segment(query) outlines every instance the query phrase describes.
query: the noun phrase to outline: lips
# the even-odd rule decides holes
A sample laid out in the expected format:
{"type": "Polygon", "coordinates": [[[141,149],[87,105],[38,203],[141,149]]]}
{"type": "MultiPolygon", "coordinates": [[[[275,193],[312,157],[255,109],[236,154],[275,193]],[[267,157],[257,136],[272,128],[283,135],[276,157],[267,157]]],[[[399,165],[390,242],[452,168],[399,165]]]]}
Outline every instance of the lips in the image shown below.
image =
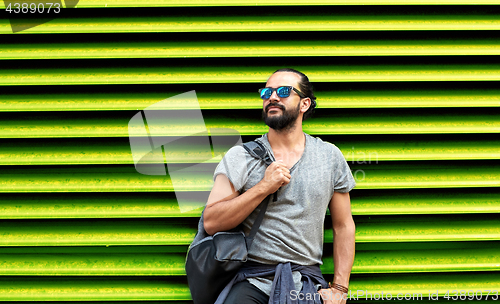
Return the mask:
{"type": "Polygon", "coordinates": [[[273,106],[268,106],[267,108],[267,112],[269,112],[269,111],[274,109],[278,109],[285,110],[281,107],[276,105],[271,105],[273,106]]]}

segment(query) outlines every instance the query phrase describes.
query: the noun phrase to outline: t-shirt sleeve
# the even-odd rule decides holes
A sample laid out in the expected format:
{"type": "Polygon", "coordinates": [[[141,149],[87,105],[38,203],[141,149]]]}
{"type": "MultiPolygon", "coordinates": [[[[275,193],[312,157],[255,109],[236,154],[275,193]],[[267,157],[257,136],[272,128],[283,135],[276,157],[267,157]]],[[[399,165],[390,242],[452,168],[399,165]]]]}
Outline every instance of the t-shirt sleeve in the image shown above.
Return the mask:
{"type": "Polygon", "coordinates": [[[339,148],[333,145],[333,153],[334,169],[334,192],[344,193],[348,192],[353,189],[356,185],[356,183],[349,166],[346,160],[339,148]]]}
{"type": "Polygon", "coordinates": [[[240,192],[248,179],[247,160],[247,152],[243,147],[238,145],[233,147],[226,153],[221,161],[217,166],[214,173],[213,178],[214,182],[218,174],[224,174],[234,186],[235,190],[240,192]]]}

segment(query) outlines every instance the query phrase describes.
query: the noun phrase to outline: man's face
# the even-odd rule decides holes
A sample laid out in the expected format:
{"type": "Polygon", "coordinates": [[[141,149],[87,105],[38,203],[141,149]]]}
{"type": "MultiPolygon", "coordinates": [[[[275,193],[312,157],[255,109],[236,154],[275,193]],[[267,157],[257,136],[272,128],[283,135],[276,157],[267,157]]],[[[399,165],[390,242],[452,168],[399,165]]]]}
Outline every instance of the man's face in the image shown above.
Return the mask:
{"type": "MultiPolygon", "coordinates": [[[[300,101],[300,97],[296,92],[292,91],[289,97],[283,98],[279,97],[275,90],[269,99],[263,101],[263,108],[262,117],[265,123],[271,128],[277,131],[288,130],[294,126],[300,113],[300,109],[301,105],[300,101]]],[[[266,86],[267,87],[277,88],[281,86],[293,86],[294,88],[298,88],[298,84],[300,80],[300,76],[297,74],[289,72],[279,72],[272,75],[267,81],[266,86]]]]}

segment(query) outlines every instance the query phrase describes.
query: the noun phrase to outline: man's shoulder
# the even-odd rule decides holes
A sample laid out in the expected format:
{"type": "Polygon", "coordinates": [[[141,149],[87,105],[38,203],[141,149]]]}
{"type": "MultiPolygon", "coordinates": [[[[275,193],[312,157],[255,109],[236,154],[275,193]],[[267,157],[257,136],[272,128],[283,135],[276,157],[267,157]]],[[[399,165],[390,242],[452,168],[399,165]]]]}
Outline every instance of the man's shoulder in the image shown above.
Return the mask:
{"type": "Polygon", "coordinates": [[[265,137],[264,135],[254,140],[248,141],[244,143],[240,143],[233,146],[224,154],[224,157],[234,159],[247,159],[247,161],[251,161],[253,158],[249,153],[243,146],[244,145],[254,141],[257,141],[265,145],[266,141],[265,142],[265,137]]]}
{"type": "Polygon", "coordinates": [[[336,150],[340,150],[336,145],[330,142],[322,140],[320,137],[315,137],[310,135],[306,133],[307,134],[305,135],[309,137],[311,142],[316,148],[326,150],[332,152],[336,150]]]}
{"type": "Polygon", "coordinates": [[[245,156],[249,153],[244,149],[243,144],[238,144],[233,146],[225,153],[224,154],[224,158],[229,158],[231,159],[236,158],[240,158],[247,157],[245,156]]]}

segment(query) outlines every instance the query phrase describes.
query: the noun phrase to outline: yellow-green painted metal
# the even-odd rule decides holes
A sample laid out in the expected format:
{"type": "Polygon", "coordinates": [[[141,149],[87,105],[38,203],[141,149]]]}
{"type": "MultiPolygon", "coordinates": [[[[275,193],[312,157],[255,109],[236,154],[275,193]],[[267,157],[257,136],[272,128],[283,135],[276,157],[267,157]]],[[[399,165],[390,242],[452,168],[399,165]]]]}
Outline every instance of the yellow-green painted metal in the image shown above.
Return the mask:
{"type": "MultiPolygon", "coordinates": [[[[0,219],[29,219],[74,218],[178,218],[200,217],[201,213],[201,208],[181,212],[179,205],[173,193],[81,193],[76,196],[71,193],[57,193],[52,194],[28,193],[7,194],[3,193],[1,197],[0,210],[0,219]]],[[[429,189],[424,193],[419,189],[357,191],[351,195],[351,207],[353,215],[387,215],[410,214],[463,214],[486,213],[500,213],[500,188],[477,188],[461,189],[454,188],[450,189],[429,189]]],[[[194,205],[204,206],[205,202],[200,199],[190,203],[194,205]]],[[[204,194],[208,199],[208,191],[204,194]]]]}
{"type": "Polygon", "coordinates": [[[162,277],[161,279],[153,277],[139,278],[118,278],[112,279],[105,277],[80,277],[76,278],[55,276],[41,279],[38,277],[0,277],[0,298],[5,301],[87,301],[91,300],[104,301],[138,301],[161,300],[165,301],[186,300],[190,300],[190,294],[187,284],[179,283],[175,279],[167,280],[162,277]]]}
{"type": "MultiPolygon", "coordinates": [[[[159,64],[155,66],[131,67],[103,64],[98,65],[94,62],[92,67],[59,68],[61,67],[34,69],[30,68],[0,69],[0,85],[7,86],[42,85],[76,85],[113,84],[176,84],[187,83],[191,84],[202,83],[265,83],[270,74],[282,66],[246,66],[240,65],[222,66],[183,66],[159,64]]],[[[375,62],[369,65],[357,64],[343,64],[339,62],[337,65],[326,64],[321,66],[294,66],[309,75],[310,80],[316,82],[362,82],[429,81],[500,81],[500,64],[494,62],[490,63],[436,64],[424,63],[418,64],[382,64],[375,62]]]]}
{"type": "MultiPolygon", "coordinates": [[[[433,90],[421,88],[415,89],[401,89],[397,88],[381,90],[365,89],[347,89],[339,88],[334,91],[326,91],[322,90],[316,93],[318,98],[318,109],[333,108],[414,108],[453,107],[500,107],[500,89],[483,88],[479,89],[462,89],[458,84],[456,88],[433,90]]],[[[110,111],[141,110],[162,100],[162,105],[157,109],[176,110],[194,109],[190,104],[181,103],[177,98],[168,99],[184,91],[174,91],[113,92],[105,93],[95,92],[62,94],[53,91],[44,93],[18,92],[11,94],[5,93],[0,100],[0,108],[1,112],[58,111],[110,111]]],[[[262,109],[262,101],[257,94],[257,88],[265,84],[255,86],[255,92],[242,92],[238,93],[233,91],[227,92],[231,85],[227,85],[220,88],[221,92],[209,92],[197,89],[196,93],[200,109],[262,109]]]]}
{"type": "MultiPolygon", "coordinates": [[[[78,254],[58,253],[47,254],[41,253],[19,253],[15,254],[0,254],[0,276],[140,276],[185,276],[184,266],[186,253],[169,254],[161,253],[82,253],[78,254]]],[[[356,254],[356,259],[352,269],[352,274],[365,273],[405,273],[428,272],[494,271],[499,271],[498,258],[500,254],[500,248],[487,248],[478,252],[477,249],[462,249],[458,252],[454,249],[426,250],[359,251],[356,254]]],[[[324,274],[333,274],[333,258],[325,255],[321,269],[324,274]]]]}
{"type": "Polygon", "coordinates": [[[0,246],[111,246],[134,245],[187,245],[192,241],[196,232],[196,227],[189,227],[181,221],[166,221],[162,219],[116,219],[112,221],[105,219],[60,219],[58,220],[34,220],[2,221],[0,225],[2,229],[2,237],[0,241],[0,246]]]}
{"type": "MultiPolygon", "coordinates": [[[[448,110],[424,111],[405,109],[401,110],[326,111],[318,112],[314,119],[303,122],[304,131],[312,135],[345,134],[437,134],[500,133],[500,115],[487,109],[448,110]]],[[[4,117],[0,122],[0,138],[65,138],[88,137],[137,137],[143,135],[143,128],[134,125],[129,128],[129,122],[135,112],[121,112],[111,115],[105,112],[87,113],[75,113],[53,112],[49,113],[12,114],[4,117]]],[[[219,112],[208,112],[203,118],[207,129],[223,129],[218,132],[211,132],[220,135],[234,135],[234,130],[243,135],[260,135],[267,132],[269,127],[260,120],[261,113],[257,112],[241,117],[219,112]]],[[[180,114],[170,113],[167,119],[159,119],[147,122],[155,125],[156,130],[155,136],[190,136],[199,132],[198,122],[191,119],[187,119],[180,114]]]]}
{"type": "MultiPolygon", "coordinates": [[[[499,290],[500,258],[500,142],[496,137],[500,131],[500,89],[494,86],[500,79],[500,47],[497,33],[488,31],[500,29],[500,16],[496,6],[476,6],[472,4],[500,4],[489,0],[476,2],[461,0],[368,0],[258,1],[198,0],[186,2],[157,0],[146,2],[81,0],[70,16],[63,16],[18,33],[29,35],[7,36],[0,48],[0,113],[0,177],[0,302],[24,301],[117,303],[191,303],[184,271],[185,253],[194,236],[204,201],[191,201],[200,208],[181,213],[169,175],[148,176],[135,171],[128,139],[128,121],[139,111],[159,101],[195,88],[207,128],[233,128],[250,141],[268,130],[260,118],[262,103],[256,92],[274,70],[287,65],[305,72],[317,87],[318,105],[315,116],[304,123],[304,131],[336,144],[344,154],[358,185],[351,193],[352,210],[356,224],[356,256],[349,288],[366,303],[365,292],[391,294],[395,303],[408,302],[394,299],[397,294],[422,294],[422,303],[429,304],[429,294],[440,295],[440,304],[447,290],[499,290]],[[119,33],[106,42],[99,34],[119,33]]],[[[206,196],[211,187],[213,170],[220,157],[209,160],[201,170],[188,169],[176,184],[175,191],[203,191],[206,196]]],[[[168,150],[175,168],[207,159],[198,144],[168,150]]],[[[164,136],[186,135],[196,127],[180,115],[168,123],[158,123],[164,136]]],[[[326,212],[323,272],[330,281],[333,273],[330,212],[326,212]]],[[[189,110],[182,101],[166,102],[164,110],[189,110]]],[[[13,33],[7,19],[0,20],[0,35],[13,33]]],[[[224,147],[208,157],[225,152],[224,147]]]]}
{"type": "Polygon", "coordinates": [[[184,265],[186,254],[145,253],[123,254],[104,253],[98,254],[50,254],[36,253],[34,254],[0,254],[0,276],[10,275],[17,276],[130,276],[176,276],[185,275],[184,265]]]}
{"type": "MultiPolygon", "coordinates": [[[[359,299],[366,300],[366,296],[367,292],[380,294],[384,293],[384,300],[390,292],[394,300],[400,293],[402,298],[409,293],[407,301],[413,297],[414,301],[423,300],[423,296],[427,298],[433,294],[436,294],[443,298],[448,290],[451,297],[454,293],[453,290],[467,290],[481,291],[488,290],[498,290],[499,282],[497,281],[498,273],[481,273],[483,272],[473,273],[468,272],[461,274],[450,273],[408,274],[402,274],[390,276],[385,274],[371,274],[363,276],[357,276],[349,286],[351,296],[359,295],[359,299]]],[[[485,292],[483,298],[484,299],[487,293],[485,292]]],[[[371,300],[369,296],[367,300],[371,300]]],[[[489,298],[491,301],[491,297],[492,293],[489,298]]]]}
{"type": "MultiPolygon", "coordinates": [[[[473,160],[500,159],[500,141],[492,139],[472,139],[446,138],[440,135],[438,138],[416,141],[412,138],[407,140],[367,139],[359,140],[339,139],[334,141],[335,145],[340,148],[346,160],[355,163],[403,160],[473,160]]],[[[129,141],[127,139],[99,138],[97,139],[83,139],[76,141],[72,139],[48,140],[44,139],[8,140],[4,139],[0,149],[0,165],[87,165],[130,164],[134,163],[129,141]]],[[[201,162],[218,163],[221,159],[205,152],[204,146],[198,143],[194,143],[190,145],[176,145],[164,150],[169,163],[196,163],[201,162]]],[[[231,146],[226,146],[216,150],[217,155],[226,152],[231,146]]],[[[475,135],[468,135],[469,138],[475,135]]]]}
{"type": "MultiPolygon", "coordinates": [[[[143,217],[150,218],[177,218],[200,217],[202,209],[185,210],[181,211],[174,193],[140,193],[139,195],[132,193],[100,193],[96,195],[95,193],[81,193],[77,196],[69,193],[46,194],[42,195],[38,194],[18,194],[10,195],[2,194],[0,205],[0,218],[7,219],[62,218],[107,218],[111,220],[115,218],[139,218],[143,217]]],[[[192,200],[191,205],[197,204],[204,207],[205,201],[197,200],[192,200]]],[[[190,204],[188,201],[183,203],[190,204]]]]}
{"type": "MultiPolygon", "coordinates": [[[[154,191],[165,192],[174,192],[174,187],[169,177],[164,175],[145,175],[137,172],[133,166],[101,166],[80,168],[72,166],[61,166],[63,167],[45,168],[28,167],[24,169],[10,168],[3,169],[0,179],[0,193],[47,192],[150,192],[154,191]]],[[[462,163],[406,163],[398,162],[397,164],[372,162],[371,164],[352,164],[350,167],[357,184],[357,189],[408,189],[415,188],[500,187],[500,165],[496,162],[470,162],[466,166],[462,163]]],[[[210,191],[212,184],[212,176],[215,166],[207,166],[203,168],[198,168],[190,172],[186,170],[176,176],[175,191],[210,191]]]]}
{"type": "MultiPolygon", "coordinates": [[[[498,215],[454,215],[454,217],[437,215],[424,215],[420,216],[373,216],[369,217],[365,216],[355,219],[356,223],[356,242],[431,242],[497,240],[500,240],[500,225],[498,221],[498,215]]],[[[333,242],[333,233],[331,229],[325,229],[325,242],[333,242]]]]}
{"type": "MultiPolygon", "coordinates": [[[[121,301],[190,300],[188,284],[178,283],[173,280],[160,279],[152,277],[142,278],[120,278],[112,279],[105,277],[71,278],[57,277],[45,278],[41,281],[39,277],[0,277],[0,295],[4,300],[17,301],[86,301],[90,299],[98,301],[121,301]]],[[[390,275],[382,274],[366,276],[359,275],[350,285],[351,296],[357,296],[364,301],[366,292],[376,293],[380,296],[383,291],[384,296],[390,293],[394,300],[399,293],[403,299],[406,293],[409,299],[413,296],[419,300],[427,298],[434,293],[442,297],[446,294],[447,290],[453,295],[453,290],[497,290],[500,283],[498,279],[498,273],[493,272],[467,273],[463,275],[441,273],[431,274],[406,274],[390,275]]],[[[483,298],[487,295],[485,291],[483,298]]]]}
{"type": "Polygon", "coordinates": [[[409,214],[458,214],[463,213],[467,214],[482,213],[500,213],[500,189],[491,188],[467,189],[455,189],[438,190],[434,189],[427,189],[424,193],[421,189],[415,190],[382,190],[355,192],[351,195],[351,205],[352,213],[356,215],[386,215],[409,214]]]}
{"type": "MultiPolygon", "coordinates": [[[[158,0],[145,2],[134,0],[125,1],[113,0],[102,1],[98,0],[80,0],[75,7],[78,8],[110,8],[145,7],[191,7],[218,6],[290,6],[333,5],[495,5],[499,3],[494,0],[483,0],[479,1],[463,0],[410,0],[406,1],[398,0],[318,0],[311,1],[297,0],[274,0],[270,1],[258,0],[251,1],[213,0],[206,1],[194,0],[188,2],[177,0],[158,0]]],[[[0,8],[5,8],[4,3],[0,3],[0,8]]],[[[62,7],[67,7],[64,3],[62,7]]]]}
{"type": "MultiPolygon", "coordinates": [[[[461,249],[457,251],[456,249],[426,250],[398,250],[376,251],[357,251],[352,273],[403,273],[426,272],[450,272],[473,271],[496,271],[500,270],[500,265],[497,263],[500,256],[500,251],[497,247],[479,250],[475,249],[461,249]]],[[[323,260],[322,272],[328,274],[333,274],[334,267],[332,257],[325,256],[323,260]]]]}
{"type": "MultiPolygon", "coordinates": [[[[139,173],[135,170],[134,166],[102,166],[77,168],[69,166],[61,166],[48,169],[40,168],[27,168],[26,170],[10,169],[3,170],[0,180],[0,191],[5,192],[118,192],[148,192],[155,191],[170,192],[174,191],[174,187],[170,178],[164,175],[147,175],[139,173]]],[[[175,191],[209,191],[212,186],[212,180],[210,171],[214,170],[216,166],[206,167],[205,172],[185,172],[177,175],[183,180],[177,180],[175,191]]]]}
{"type": "Polygon", "coordinates": [[[500,55],[500,43],[499,39],[465,40],[453,40],[449,39],[441,40],[377,40],[337,40],[333,41],[321,40],[290,40],[285,44],[281,41],[224,41],[188,42],[184,41],[142,42],[129,41],[121,42],[54,43],[12,44],[7,43],[0,46],[0,60],[27,59],[84,59],[107,58],[156,58],[223,57],[286,57],[309,56],[411,56],[434,55],[500,55]]]}
{"type": "MultiPolygon", "coordinates": [[[[427,14],[399,14],[379,12],[375,15],[365,11],[360,13],[353,11],[343,14],[333,10],[327,13],[324,9],[318,10],[313,14],[304,13],[300,14],[298,10],[294,13],[286,12],[277,15],[274,11],[267,12],[263,9],[257,13],[234,16],[216,12],[208,16],[126,16],[120,17],[110,13],[104,23],[101,18],[93,17],[90,11],[86,17],[69,18],[60,17],[39,25],[16,33],[17,34],[45,34],[68,33],[119,33],[154,32],[223,32],[314,31],[418,31],[425,30],[429,31],[438,30],[500,30],[500,14],[489,11],[483,14],[462,12],[458,13],[451,12],[438,14],[431,12],[427,14]]],[[[0,34],[12,34],[12,29],[7,19],[0,19],[0,34]]]]}
{"type": "MultiPolygon", "coordinates": [[[[0,246],[85,246],[180,245],[188,245],[194,238],[196,231],[196,220],[190,224],[180,220],[150,219],[116,219],[112,221],[105,219],[51,219],[43,220],[26,220],[4,221],[0,223],[2,230],[3,236],[0,240],[0,246]]],[[[356,218],[356,242],[363,243],[386,242],[435,242],[464,241],[500,241],[500,227],[497,216],[479,214],[477,215],[444,216],[439,215],[413,216],[377,216],[356,218]]],[[[324,237],[325,243],[332,243],[333,234],[331,229],[325,229],[324,237]]]]}

